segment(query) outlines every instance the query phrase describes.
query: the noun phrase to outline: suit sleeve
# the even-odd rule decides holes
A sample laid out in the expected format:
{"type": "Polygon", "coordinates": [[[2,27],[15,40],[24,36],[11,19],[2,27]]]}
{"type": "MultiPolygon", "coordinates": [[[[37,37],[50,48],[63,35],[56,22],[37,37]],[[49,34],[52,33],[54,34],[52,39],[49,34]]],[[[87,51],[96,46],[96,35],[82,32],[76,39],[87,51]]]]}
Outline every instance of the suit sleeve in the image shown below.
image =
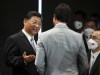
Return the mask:
{"type": "Polygon", "coordinates": [[[79,52],[77,62],[78,60],[78,66],[80,75],[86,75],[88,67],[88,61],[86,51],[83,40],[82,39],[81,37],[80,42],[80,46],[79,50],[80,48],[79,52]]]}
{"type": "Polygon", "coordinates": [[[36,65],[38,70],[40,74],[40,75],[44,75],[45,69],[45,63],[46,65],[45,60],[45,52],[43,44],[40,40],[38,40],[37,47],[36,56],[35,65],[36,65]]]}
{"type": "Polygon", "coordinates": [[[13,38],[9,37],[5,43],[4,49],[6,53],[5,54],[5,63],[9,66],[20,68],[22,68],[27,65],[25,64],[23,59],[19,52],[19,48],[17,44],[15,43],[13,38]]]}

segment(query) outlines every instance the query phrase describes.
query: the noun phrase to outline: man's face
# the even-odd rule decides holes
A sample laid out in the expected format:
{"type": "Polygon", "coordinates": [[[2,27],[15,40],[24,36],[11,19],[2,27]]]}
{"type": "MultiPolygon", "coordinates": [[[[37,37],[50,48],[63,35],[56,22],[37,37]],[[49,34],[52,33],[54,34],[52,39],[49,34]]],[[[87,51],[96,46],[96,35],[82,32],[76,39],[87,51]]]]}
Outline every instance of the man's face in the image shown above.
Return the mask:
{"type": "Polygon", "coordinates": [[[100,31],[95,31],[91,34],[91,38],[97,42],[98,43],[100,43],[100,31]]]}
{"type": "Polygon", "coordinates": [[[96,24],[92,21],[88,21],[90,22],[86,22],[84,25],[84,29],[89,28],[94,29],[92,30],[96,30],[96,24]]]}
{"type": "Polygon", "coordinates": [[[24,28],[26,32],[32,36],[33,36],[38,33],[39,30],[41,26],[41,18],[36,16],[31,17],[29,20],[24,20],[24,28]]]}

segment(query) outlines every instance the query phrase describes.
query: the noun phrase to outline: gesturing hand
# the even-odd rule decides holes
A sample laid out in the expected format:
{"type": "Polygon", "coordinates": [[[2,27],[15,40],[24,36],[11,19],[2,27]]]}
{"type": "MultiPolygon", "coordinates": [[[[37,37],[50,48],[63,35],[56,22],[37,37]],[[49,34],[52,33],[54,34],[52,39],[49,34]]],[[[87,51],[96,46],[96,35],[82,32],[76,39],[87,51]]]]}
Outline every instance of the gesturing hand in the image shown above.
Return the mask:
{"type": "Polygon", "coordinates": [[[26,52],[23,53],[23,58],[25,62],[30,62],[34,60],[35,60],[35,55],[29,54],[31,55],[26,55],[26,52]]]}

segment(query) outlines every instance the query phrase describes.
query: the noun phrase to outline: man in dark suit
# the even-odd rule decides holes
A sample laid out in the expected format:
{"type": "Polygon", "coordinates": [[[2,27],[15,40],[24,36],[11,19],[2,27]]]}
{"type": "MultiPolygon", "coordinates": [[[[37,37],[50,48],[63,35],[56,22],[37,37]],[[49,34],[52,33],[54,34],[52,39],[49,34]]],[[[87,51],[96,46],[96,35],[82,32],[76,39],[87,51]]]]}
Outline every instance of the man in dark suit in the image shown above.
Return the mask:
{"type": "MultiPolygon", "coordinates": [[[[85,46],[87,54],[88,57],[88,55],[90,50],[89,49],[87,43],[90,38],[91,33],[96,30],[98,29],[96,27],[97,25],[95,21],[91,19],[87,19],[84,23],[83,31],[82,36],[83,34],[83,39],[85,46]]],[[[89,57],[88,58],[89,60],[89,57]]]]}
{"type": "Polygon", "coordinates": [[[100,75],[100,31],[95,31],[91,34],[91,38],[88,42],[88,46],[90,50],[91,48],[90,58],[90,62],[89,71],[89,75],[100,75]]]}
{"type": "Polygon", "coordinates": [[[7,65],[12,67],[13,75],[38,75],[38,74],[35,64],[34,65],[35,57],[36,53],[35,52],[36,48],[35,50],[35,44],[34,37],[38,32],[40,28],[41,24],[41,14],[40,14],[35,11],[29,11],[24,19],[24,26],[22,30],[22,31],[7,38],[4,49],[5,49],[6,53],[5,57],[5,61],[7,65]],[[31,46],[31,42],[32,40],[30,39],[33,39],[33,43],[31,46]],[[33,47],[34,44],[34,49],[33,47]]]}

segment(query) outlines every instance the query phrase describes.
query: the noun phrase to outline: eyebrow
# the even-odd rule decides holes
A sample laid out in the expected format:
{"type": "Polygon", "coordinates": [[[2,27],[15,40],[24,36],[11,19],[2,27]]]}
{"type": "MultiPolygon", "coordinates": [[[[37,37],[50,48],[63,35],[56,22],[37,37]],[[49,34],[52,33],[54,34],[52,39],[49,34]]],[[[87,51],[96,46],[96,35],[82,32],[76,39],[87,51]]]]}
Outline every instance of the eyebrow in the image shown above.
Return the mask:
{"type": "Polygon", "coordinates": [[[38,20],[32,20],[32,22],[36,22],[38,20]]]}
{"type": "Polygon", "coordinates": [[[94,35],[91,35],[92,38],[98,38],[94,35]]]}

